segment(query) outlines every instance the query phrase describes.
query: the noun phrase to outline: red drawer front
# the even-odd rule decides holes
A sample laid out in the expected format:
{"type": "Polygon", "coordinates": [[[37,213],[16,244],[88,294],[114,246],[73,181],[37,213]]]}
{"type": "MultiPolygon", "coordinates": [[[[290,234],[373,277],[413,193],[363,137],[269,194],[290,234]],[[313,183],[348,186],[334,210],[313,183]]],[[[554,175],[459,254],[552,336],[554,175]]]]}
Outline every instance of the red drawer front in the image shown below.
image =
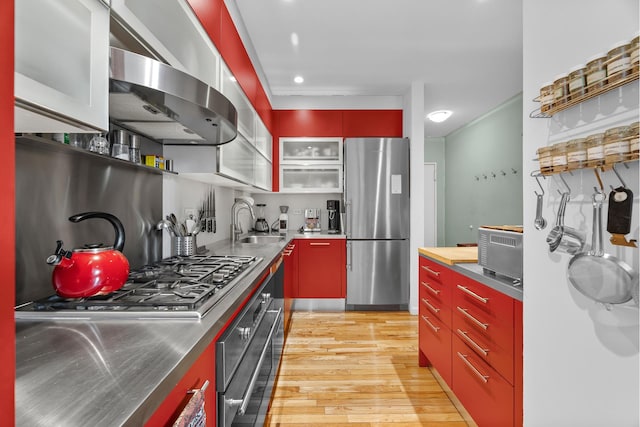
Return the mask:
{"type": "Polygon", "coordinates": [[[514,354],[513,345],[507,347],[503,347],[498,343],[491,339],[491,334],[478,333],[475,328],[470,327],[469,322],[461,313],[455,313],[453,317],[453,323],[452,332],[466,344],[468,348],[475,352],[482,359],[489,364],[505,378],[510,384],[514,385],[514,354]]]}
{"type": "Polygon", "coordinates": [[[451,351],[451,331],[439,320],[435,317],[428,314],[419,314],[419,346],[421,350],[448,385],[452,386],[451,351]]]}
{"type": "Polygon", "coordinates": [[[507,296],[461,275],[455,274],[452,283],[454,287],[452,311],[455,315],[459,314],[465,319],[466,327],[484,335],[486,339],[496,343],[503,348],[513,348],[514,324],[514,300],[507,296]]]}
{"type": "Polygon", "coordinates": [[[452,312],[450,306],[443,304],[442,301],[434,297],[422,286],[420,286],[419,299],[419,314],[423,314],[429,316],[435,316],[449,328],[452,328],[452,312]]]}
{"type": "Polygon", "coordinates": [[[453,352],[452,357],[453,391],[465,408],[480,427],[512,427],[514,423],[514,388],[494,370],[464,344],[458,337],[454,337],[452,342],[453,352]]]}
{"type": "Polygon", "coordinates": [[[447,268],[443,267],[428,260],[423,257],[420,257],[419,262],[419,288],[427,291],[431,298],[436,298],[446,305],[451,307],[451,299],[452,291],[449,278],[451,271],[447,268]]]}

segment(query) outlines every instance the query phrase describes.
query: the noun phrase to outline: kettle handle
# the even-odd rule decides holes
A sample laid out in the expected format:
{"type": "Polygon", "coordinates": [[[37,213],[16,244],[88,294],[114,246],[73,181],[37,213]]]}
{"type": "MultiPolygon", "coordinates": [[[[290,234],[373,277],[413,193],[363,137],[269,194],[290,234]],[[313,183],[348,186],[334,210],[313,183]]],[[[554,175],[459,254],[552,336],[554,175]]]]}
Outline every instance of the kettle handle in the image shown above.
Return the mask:
{"type": "Polygon", "coordinates": [[[83,221],[87,219],[96,218],[104,219],[110,222],[114,228],[116,234],[115,239],[113,246],[115,250],[122,252],[124,246],[125,238],[125,233],[124,228],[122,224],[118,218],[111,214],[103,212],[86,212],[78,214],[69,217],[69,221],[76,223],[83,221]]]}

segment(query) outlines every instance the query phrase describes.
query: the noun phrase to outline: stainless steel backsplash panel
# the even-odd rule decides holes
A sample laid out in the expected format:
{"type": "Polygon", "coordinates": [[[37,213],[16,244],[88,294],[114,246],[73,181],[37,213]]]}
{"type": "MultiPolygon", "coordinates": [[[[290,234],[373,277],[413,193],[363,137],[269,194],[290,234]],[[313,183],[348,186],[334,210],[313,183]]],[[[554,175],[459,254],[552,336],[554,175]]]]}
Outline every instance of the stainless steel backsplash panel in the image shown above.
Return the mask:
{"type": "Polygon", "coordinates": [[[115,237],[113,228],[108,222],[94,219],[75,224],[68,221],[70,215],[87,211],[102,211],[111,213],[120,219],[125,229],[125,243],[123,251],[133,269],[162,258],[162,233],[154,229],[154,224],[162,218],[162,173],[142,169],[132,164],[100,156],[35,137],[16,137],[16,305],[55,293],[51,284],[52,267],[44,261],[55,250],[56,240],[63,240],[65,249],[71,249],[87,243],[103,243],[111,245],[115,237]]]}

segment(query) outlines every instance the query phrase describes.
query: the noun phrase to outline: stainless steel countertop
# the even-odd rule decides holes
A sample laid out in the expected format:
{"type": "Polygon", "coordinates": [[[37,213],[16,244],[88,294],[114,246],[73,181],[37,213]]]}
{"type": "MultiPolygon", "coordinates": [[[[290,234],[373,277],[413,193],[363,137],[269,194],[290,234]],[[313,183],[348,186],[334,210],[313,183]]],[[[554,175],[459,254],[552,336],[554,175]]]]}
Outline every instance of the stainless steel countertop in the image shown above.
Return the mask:
{"type": "Polygon", "coordinates": [[[265,271],[271,266],[288,242],[296,234],[292,233],[281,243],[263,245],[249,244],[232,244],[226,241],[207,246],[210,254],[250,255],[263,258],[262,262],[228,292],[202,320],[104,320],[16,321],[16,381],[15,388],[16,426],[114,426],[119,425],[142,426],[231,317],[238,306],[252,291],[265,271]]]}
{"type": "Polygon", "coordinates": [[[420,256],[423,256],[443,266],[466,276],[491,288],[515,299],[521,301],[523,300],[523,283],[518,284],[514,284],[512,279],[507,278],[499,275],[484,274],[483,267],[476,263],[458,263],[451,265],[445,264],[435,259],[420,253],[420,256]]]}

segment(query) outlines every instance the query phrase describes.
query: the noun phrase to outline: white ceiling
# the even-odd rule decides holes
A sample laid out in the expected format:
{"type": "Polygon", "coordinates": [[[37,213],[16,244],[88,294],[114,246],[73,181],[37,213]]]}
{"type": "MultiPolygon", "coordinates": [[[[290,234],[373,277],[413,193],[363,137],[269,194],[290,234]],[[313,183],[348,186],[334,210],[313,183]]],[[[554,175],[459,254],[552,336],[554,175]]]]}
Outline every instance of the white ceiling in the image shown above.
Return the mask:
{"type": "Polygon", "coordinates": [[[372,108],[384,108],[395,102],[397,108],[402,106],[402,96],[408,93],[412,82],[425,82],[425,112],[441,109],[453,110],[452,118],[441,124],[425,121],[425,136],[445,136],[467,123],[481,116],[522,91],[522,0],[225,0],[274,108],[320,108],[329,104],[339,109],[354,97],[372,108]],[[297,33],[299,44],[296,48],[291,42],[291,33],[297,33]],[[304,77],[304,83],[296,84],[292,80],[297,74],[304,77]]]}

